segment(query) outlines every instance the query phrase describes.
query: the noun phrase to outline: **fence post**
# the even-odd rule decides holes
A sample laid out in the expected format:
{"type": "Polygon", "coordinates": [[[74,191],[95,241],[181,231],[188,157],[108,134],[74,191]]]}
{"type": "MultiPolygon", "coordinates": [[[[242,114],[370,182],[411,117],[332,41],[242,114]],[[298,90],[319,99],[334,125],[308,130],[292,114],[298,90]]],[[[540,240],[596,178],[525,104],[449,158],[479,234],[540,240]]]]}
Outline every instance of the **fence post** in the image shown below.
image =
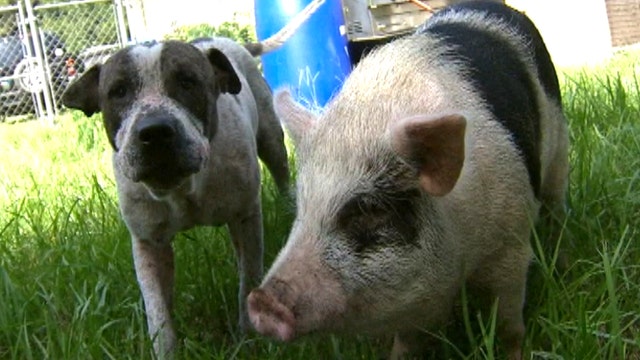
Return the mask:
{"type": "Polygon", "coordinates": [[[123,0],[126,4],[126,12],[130,38],[128,39],[134,42],[138,42],[146,40],[149,40],[148,34],[149,32],[146,25],[146,19],[143,0],[123,0]]]}
{"type": "Polygon", "coordinates": [[[45,106],[43,114],[41,111],[40,100],[37,94],[33,95],[37,98],[39,117],[47,121],[48,123],[53,124],[55,112],[55,106],[51,95],[50,82],[46,80],[50,78],[47,64],[46,57],[41,40],[39,28],[33,10],[33,5],[31,0],[25,0],[26,17],[29,27],[30,35],[32,41],[34,54],[37,61],[37,72],[41,77],[43,81],[43,87],[42,92],[45,106]]]}
{"type": "Polygon", "coordinates": [[[114,0],[114,4],[115,14],[117,21],[117,29],[119,44],[122,48],[124,46],[129,42],[129,38],[126,25],[124,11],[123,0],[114,0]]]}

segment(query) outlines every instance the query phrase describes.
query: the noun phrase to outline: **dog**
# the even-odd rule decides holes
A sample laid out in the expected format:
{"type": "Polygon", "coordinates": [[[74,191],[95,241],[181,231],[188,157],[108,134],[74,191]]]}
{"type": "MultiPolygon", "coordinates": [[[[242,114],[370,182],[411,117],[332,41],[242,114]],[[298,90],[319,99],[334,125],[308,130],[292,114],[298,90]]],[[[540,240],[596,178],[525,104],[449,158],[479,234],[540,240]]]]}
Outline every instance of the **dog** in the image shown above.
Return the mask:
{"type": "Polygon", "coordinates": [[[288,159],[281,126],[273,108],[271,91],[257,67],[253,57],[274,49],[267,46],[243,46],[227,38],[208,38],[189,43],[178,41],[154,42],[129,46],[112,55],[104,64],[94,66],[68,87],[62,98],[65,107],[81,110],[87,117],[101,111],[108,139],[113,151],[113,164],[121,213],[131,235],[135,270],[144,300],[149,332],[154,340],[154,350],[158,356],[170,356],[176,345],[176,334],[171,316],[174,276],[174,256],[171,241],[176,233],[199,225],[227,226],[237,254],[239,277],[239,326],[245,332],[250,326],[246,308],[246,297],[250,289],[259,285],[263,272],[263,233],[260,190],[261,176],[258,158],[263,161],[271,173],[280,192],[287,192],[289,185],[288,159]]]}
{"type": "Polygon", "coordinates": [[[241,45],[230,39],[218,37],[196,39],[189,43],[178,41],[151,42],[134,45],[121,49],[106,61],[91,68],[68,87],[62,97],[62,103],[68,108],[82,110],[87,117],[102,111],[106,133],[113,150],[113,163],[121,214],[132,237],[132,250],[136,275],[144,300],[148,327],[156,356],[163,358],[172,357],[177,341],[171,315],[174,277],[174,257],[171,240],[176,233],[200,225],[227,226],[236,252],[239,277],[239,326],[242,333],[250,329],[246,300],[250,290],[260,283],[263,272],[263,234],[260,189],[260,158],[269,170],[280,193],[287,196],[289,188],[289,167],[283,132],[274,109],[271,90],[257,67],[255,57],[277,50],[315,13],[326,0],[313,0],[276,33],[260,42],[241,45]]]}

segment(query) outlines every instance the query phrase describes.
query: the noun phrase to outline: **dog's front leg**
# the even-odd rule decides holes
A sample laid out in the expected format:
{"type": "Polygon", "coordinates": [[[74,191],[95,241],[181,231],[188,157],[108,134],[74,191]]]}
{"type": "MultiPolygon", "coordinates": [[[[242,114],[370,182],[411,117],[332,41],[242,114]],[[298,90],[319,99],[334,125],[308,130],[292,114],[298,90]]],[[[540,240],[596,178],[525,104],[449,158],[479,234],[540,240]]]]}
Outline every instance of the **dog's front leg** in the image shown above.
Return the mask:
{"type": "Polygon", "coordinates": [[[248,317],[246,301],[249,291],[260,284],[263,273],[263,229],[261,208],[259,200],[258,200],[253,212],[245,218],[238,221],[229,222],[228,227],[234,246],[236,254],[239,277],[239,291],[238,295],[239,307],[239,326],[242,333],[246,333],[251,327],[250,321],[248,317]]]}
{"type": "Polygon", "coordinates": [[[150,241],[138,239],[134,237],[132,241],[134,263],[137,277],[144,301],[149,333],[153,340],[154,350],[158,359],[170,358],[176,345],[176,337],[171,317],[174,275],[174,253],[170,242],[157,243],[150,241]]]}

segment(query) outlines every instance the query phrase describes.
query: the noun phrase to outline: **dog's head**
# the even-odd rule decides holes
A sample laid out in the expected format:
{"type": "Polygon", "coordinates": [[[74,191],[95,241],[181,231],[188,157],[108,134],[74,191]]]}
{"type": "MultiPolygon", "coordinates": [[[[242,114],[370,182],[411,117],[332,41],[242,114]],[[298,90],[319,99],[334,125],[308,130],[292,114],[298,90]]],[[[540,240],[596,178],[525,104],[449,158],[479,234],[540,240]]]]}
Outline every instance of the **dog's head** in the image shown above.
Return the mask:
{"type": "Polygon", "coordinates": [[[176,41],[165,41],[131,46],[118,51],[103,64],[92,67],[76,81],[70,85],[63,95],[62,102],[67,107],[81,110],[88,116],[98,112],[102,112],[108,139],[115,152],[115,169],[134,182],[141,182],[154,193],[160,194],[178,186],[202,168],[209,156],[209,142],[216,133],[218,118],[216,102],[221,93],[238,94],[241,89],[241,83],[232,65],[222,52],[214,48],[201,51],[187,43],[176,41]]]}

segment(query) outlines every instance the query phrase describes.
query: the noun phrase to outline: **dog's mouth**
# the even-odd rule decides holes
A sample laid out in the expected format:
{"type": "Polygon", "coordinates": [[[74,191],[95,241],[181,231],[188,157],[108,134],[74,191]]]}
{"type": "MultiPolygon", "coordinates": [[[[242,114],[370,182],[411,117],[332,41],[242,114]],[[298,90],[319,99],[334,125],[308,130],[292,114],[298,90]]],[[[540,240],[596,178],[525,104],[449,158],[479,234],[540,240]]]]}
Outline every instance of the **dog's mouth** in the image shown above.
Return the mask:
{"type": "Polygon", "coordinates": [[[169,191],[182,185],[188,177],[200,171],[201,167],[200,162],[190,162],[190,163],[179,165],[160,164],[140,167],[132,173],[131,179],[135,182],[140,182],[149,188],[160,191],[169,191]]]}
{"type": "Polygon", "coordinates": [[[166,197],[173,193],[177,192],[184,193],[191,193],[193,190],[193,176],[188,176],[182,178],[176,182],[168,183],[160,183],[153,181],[146,182],[144,181],[141,182],[153,197],[157,199],[161,199],[166,197]]]}
{"type": "Polygon", "coordinates": [[[146,187],[160,191],[168,191],[178,187],[184,183],[185,179],[201,171],[206,162],[208,151],[206,144],[201,145],[192,143],[183,144],[179,143],[164,147],[139,146],[132,151],[124,153],[123,159],[127,165],[125,173],[127,177],[133,181],[144,184],[146,187]]]}

